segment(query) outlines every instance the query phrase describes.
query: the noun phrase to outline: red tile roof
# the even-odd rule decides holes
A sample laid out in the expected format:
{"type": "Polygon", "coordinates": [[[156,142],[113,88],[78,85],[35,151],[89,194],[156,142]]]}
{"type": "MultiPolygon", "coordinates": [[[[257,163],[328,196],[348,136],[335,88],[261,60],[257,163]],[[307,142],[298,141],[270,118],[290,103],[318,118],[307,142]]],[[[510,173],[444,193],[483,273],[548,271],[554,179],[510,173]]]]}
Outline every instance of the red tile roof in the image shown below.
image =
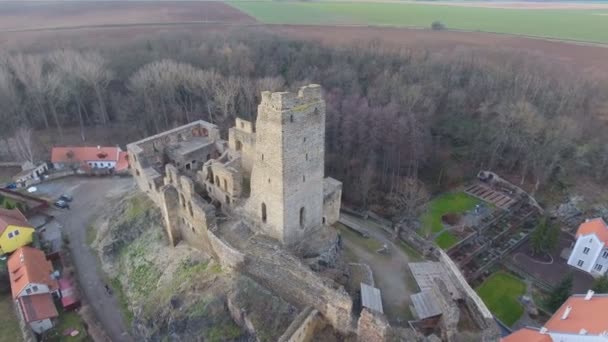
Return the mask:
{"type": "Polygon", "coordinates": [[[601,241],[605,244],[608,244],[608,227],[602,218],[594,218],[596,219],[587,220],[580,225],[577,231],[576,236],[577,238],[581,236],[590,234],[595,233],[599,239],[601,241]]]}
{"type": "Polygon", "coordinates": [[[582,328],[586,330],[588,334],[599,334],[608,330],[608,321],[605,314],[608,313],[608,294],[594,294],[590,300],[585,300],[585,295],[573,295],[557,310],[551,318],[544,326],[550,331],[578,334],[582,328]],[[566,319],[561,318],[568,307],[572,307],[566,319]]]}
{"type": "Polygon", "coordinates": [[[122,151],[118,153],[120,154],[119,155],[118,160],[115,168],[117,172],[118,171],[122,171],[128,169],[129,165],[128,154],[128,152],[122,151]]]}
{"type": "Polygon", "coordinates": [[[528,328],[522,328],[505,337],[500,340],[502,342],[552,342],[551,337],[547,334],[540,334],[539,330],[528,328]]]}
{"type": "Polygon", "coordinates": [[[51,161],[54,163],[79,163],[89,161],[118,161],[121,149],[117,147],[53,147],[51,153],[51,161]]]}
{"type": "Polygon", "coordinates": [[[18,301],[25,319],[28,323],[45,319],[50,318],[58,317],[58,313],[54,304],[52,297],[50,293],[46,293],[42,294],[38,294],[19,297],[18,301]]]}
{"type": "Polygon", "coordinates": [[[27,221],[24,215],[17,209],[8,209],[0,208],[0,236],[4,232],[9,225],[13,225],[33,228],[27,221]]]}
{"type": "Polygon", "coordinates": [[[7,263],[13,298],[17,297],[27,285],[32,283],[39,284],[46,284],[52,292],[58,288],[57,281],[50,276],[53,271],[51,263],[46,258],[44,252],[33,247],[25,246],[16,250],[8,259],[7,263]]]}

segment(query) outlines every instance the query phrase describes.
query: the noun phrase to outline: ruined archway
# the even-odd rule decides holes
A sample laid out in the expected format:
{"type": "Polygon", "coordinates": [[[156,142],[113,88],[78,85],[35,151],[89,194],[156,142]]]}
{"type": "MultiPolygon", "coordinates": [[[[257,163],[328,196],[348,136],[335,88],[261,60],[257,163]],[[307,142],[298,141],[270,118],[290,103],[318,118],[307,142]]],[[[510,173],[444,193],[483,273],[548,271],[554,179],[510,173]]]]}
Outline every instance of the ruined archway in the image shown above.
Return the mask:
{"type": "Polygon", "coordinates": [[[300,228],[304,228],[305,222],[305,207],[301,207],[300,210],[299,220],[300,228]]]}
{"type": "Polygon", "coordinates": [[[266,205],[267,204],[263,203],[261,205],[261,214],[262,222],[265,223],[266,223],[267,219],[267,210],[266,205]]]}

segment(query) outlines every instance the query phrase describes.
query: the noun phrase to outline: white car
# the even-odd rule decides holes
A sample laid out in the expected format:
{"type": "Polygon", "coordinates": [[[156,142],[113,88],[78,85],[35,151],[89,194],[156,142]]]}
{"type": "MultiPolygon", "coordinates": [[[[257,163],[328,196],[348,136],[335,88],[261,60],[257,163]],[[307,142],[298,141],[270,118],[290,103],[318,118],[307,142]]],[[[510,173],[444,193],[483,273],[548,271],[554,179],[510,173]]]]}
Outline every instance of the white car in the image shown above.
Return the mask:
{"type": "Polygon", "coordinates": [[[37,188],[33,186],[31,188],[30,186],[27,190],[28,193],[33,193],[37,191],[37,188]]]}

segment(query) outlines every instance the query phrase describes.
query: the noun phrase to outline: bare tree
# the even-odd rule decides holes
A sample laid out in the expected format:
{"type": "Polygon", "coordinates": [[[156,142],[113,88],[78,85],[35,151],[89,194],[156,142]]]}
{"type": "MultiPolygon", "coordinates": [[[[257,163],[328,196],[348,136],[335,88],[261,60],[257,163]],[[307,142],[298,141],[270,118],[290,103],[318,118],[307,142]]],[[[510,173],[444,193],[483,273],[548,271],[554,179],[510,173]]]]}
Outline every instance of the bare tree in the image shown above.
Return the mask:
{"type": "Polygon", "coordinates": [[[13,146],[14,146],[17,157],[22,161],[26,161],[34,163],[34,153],[32,137],[32,130],[27,127],[19,127],[16,131],[11,141],[13,146]]]}

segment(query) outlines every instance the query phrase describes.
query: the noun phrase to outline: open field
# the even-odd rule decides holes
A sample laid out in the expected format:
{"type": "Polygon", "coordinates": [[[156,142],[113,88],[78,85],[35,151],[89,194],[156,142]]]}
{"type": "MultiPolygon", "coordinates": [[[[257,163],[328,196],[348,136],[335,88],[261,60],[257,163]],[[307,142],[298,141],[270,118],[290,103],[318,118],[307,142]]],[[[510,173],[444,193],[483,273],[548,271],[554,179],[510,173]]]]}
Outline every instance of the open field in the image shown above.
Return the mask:
{"type": "Polygon", "coordinates": [[[389,45],[440,54],[448,54],[465,49],[474,53],[499,55],[504,52],[512,54],[525,54],[527,58],[534,57],[560,69],[570,68],[596,75],[608,75],[608,48],[590,44],[578,44],[508,35],[476,32],[436,31],[428,29],[410,29],[390,27],[287,25],[270,25],[256,24],[255,20],[224,3],[214,2],[145,2],[111,3],[122,6],[115,13],[102,7],[109,5],[101,3],[27,3],[8,2],[0,6],[0,44],[6,51],[17,50],[41,51],[59,48],[123,48],[128,45],[169,36],[176,37],[197,34],[204,32],[239,32],[248,31],[274,33],[292,38],[318,41],[332,46],[375,41],[381,41],[389,45]],[[9,27],[19,27],[20,32],[1,32],[9,27]],[[148,13],[147,17],[134,13],[141,10],[148,13]],[[212,22],[203,23],[194,21],[203,18],[212,22]],[[55,15],[43,15],[42,8],[55,15]]]}
{"type": "Polygon", "coordinates": [[[491,32],[601,43],[608,43],[608,22],[604,15],[608,14],[608,9],[539,9],[535,10],[523,9],[487,8],[471,6],[435,5],[412,3],[376,2],[275,2],[253,1],[230,1],[228,3],[262,22],[272,24],[360,25],[382,25],[408,27],[430,27],[432,22],[439,21],[450,29],[491,32]]]}
{"type": "Polygon", "coordinates": [[[526,292],[526,285],[520,280],[504,272],[500,271],[495,273],[485,280],[476,290],[484,302],[496,317],[509,326],[513,325],[523,314],[523,308],[517,298],[526,292]]]}
{"type": "Polygon", "coordinates": [[[92,26],[131,25],[152,23],[161,24],[166,23],[213,22],[250,23],[256,20],[235,9],[220,2],[194,2],[134,1],[126,1],[122,2],[114,1],[84,2],[71,1],[63,2],[29,2],[3,1],[0,7],[0,31],[41,29],[46,28],[58,28],[92,26]]]}

